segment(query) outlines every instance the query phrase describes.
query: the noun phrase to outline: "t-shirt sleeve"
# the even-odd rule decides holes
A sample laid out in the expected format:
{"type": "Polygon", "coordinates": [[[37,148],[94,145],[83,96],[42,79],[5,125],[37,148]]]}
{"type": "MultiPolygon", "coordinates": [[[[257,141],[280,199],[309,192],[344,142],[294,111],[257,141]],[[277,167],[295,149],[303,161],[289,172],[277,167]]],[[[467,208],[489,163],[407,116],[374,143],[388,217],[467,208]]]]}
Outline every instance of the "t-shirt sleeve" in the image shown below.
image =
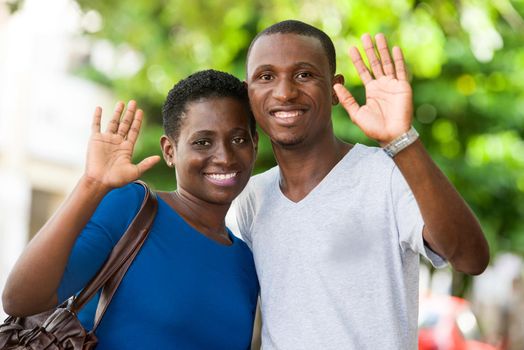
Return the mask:
{"type": "Polygon", "coordinates": [[[145,194],[144,188],[137,184],[130,184],[120,188],[116,189],[107,194],[101,202],[92,217],[76,240],[58,289],[58,298],[60,303],[81,290],[95,275],[106,260],[113,248],[119,240],[139,210],[145,194]]]}
{"type": "Polygon", "coordinates": [[[391,187],[394,215],[399,236],[399,240],[402,250],[409,249],[423,256],[430,261],[433,266],[438,267],[443,267],[447,265],[446,260],[432,250],[425,244],[422,233],[424,227],[424,223],[416,200],[412,192],[399,169],[395,166],[392,172],[391,183],[391,187]]]}

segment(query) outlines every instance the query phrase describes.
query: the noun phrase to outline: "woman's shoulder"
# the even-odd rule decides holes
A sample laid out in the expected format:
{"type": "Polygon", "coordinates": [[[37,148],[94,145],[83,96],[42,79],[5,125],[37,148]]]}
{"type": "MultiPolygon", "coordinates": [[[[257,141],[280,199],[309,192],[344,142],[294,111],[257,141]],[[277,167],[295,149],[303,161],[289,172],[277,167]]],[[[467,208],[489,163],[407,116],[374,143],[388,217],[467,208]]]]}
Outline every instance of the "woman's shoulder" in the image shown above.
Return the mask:
{"type": "Polygon", "coordinates": [[[124,204],[131,204],[136,202],[141,203],[145,195],[145,188],[140,183],[133,182],[126,185],[112,190],[105,196],[104,201],[117,202],[124,204]]]}
{"type": "Polygon", "coordinates": [[[137,183],[131,183],[122,187],[114,189],[105,196],[92,217],[91,222],[98,224],[102,227],[111,228],[119,232],[127,227],[139,210],[145,195],[145,188],[141,185],[137,183]]]}

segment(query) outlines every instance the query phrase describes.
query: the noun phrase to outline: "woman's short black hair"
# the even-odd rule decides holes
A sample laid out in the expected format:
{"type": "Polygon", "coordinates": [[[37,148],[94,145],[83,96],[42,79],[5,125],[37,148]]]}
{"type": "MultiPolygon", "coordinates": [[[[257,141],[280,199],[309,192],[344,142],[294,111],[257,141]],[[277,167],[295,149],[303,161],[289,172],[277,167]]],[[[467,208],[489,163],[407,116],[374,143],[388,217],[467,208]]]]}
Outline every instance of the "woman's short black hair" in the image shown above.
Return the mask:
{"type": "Polygon", "coordinates": [[[169,92],[164,103],[162,111],[164,132],[168,136],[172,137],[177,143],[183,115],[187,110],[188,104],[202,99],[228,97],[236,99],[244,105],[249,119],[250,132],[253,136],[256,131],[256,124],[249,104],[249,100],[246,85],[236,77],[228,73],[210,69],[197,72],[178,82],[169,92]]]}

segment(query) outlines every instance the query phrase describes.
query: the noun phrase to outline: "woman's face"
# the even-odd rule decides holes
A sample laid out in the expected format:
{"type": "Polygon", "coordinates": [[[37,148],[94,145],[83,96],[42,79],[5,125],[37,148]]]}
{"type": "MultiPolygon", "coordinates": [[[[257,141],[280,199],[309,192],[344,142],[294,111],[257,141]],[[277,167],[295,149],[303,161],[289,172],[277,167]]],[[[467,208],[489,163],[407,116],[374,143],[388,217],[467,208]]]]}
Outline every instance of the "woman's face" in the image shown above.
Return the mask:
{"type": "Polygon", "coordinates": [[[166,139],[162,142],[164,153],[167,159],[170,151],[177,175],[177,188],[179,192],[213,204],[229,204],[243,190],[251,175],[255,159],[257,136],[252,136],[249,130],[248,112],[241,102],[233,98],[216,97],[198,100],[190,103],[187,108],[187,112],[183,115],[177,144],[175,146],[172,138],[166,139]],[[166,149],[170,144],[172,149],[166,149]]]}

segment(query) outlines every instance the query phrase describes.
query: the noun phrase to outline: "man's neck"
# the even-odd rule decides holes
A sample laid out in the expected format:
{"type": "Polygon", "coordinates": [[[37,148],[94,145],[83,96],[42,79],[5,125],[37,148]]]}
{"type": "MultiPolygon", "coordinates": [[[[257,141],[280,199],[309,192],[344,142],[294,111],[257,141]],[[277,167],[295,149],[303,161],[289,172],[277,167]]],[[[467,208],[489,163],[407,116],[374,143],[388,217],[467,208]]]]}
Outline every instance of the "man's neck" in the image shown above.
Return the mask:
{"type": "Polygon", "coordinates": [[[280,169],[281,176],[280,181],[280,187],[283,194],[293,202],[298,202],[307,196],[324,178],[347,153],[351,149],[352,145],[346,143],[333,136],[312,144],[294,148],[285,148],[274,144],[273,147],[274,154],[280,169]]]}

